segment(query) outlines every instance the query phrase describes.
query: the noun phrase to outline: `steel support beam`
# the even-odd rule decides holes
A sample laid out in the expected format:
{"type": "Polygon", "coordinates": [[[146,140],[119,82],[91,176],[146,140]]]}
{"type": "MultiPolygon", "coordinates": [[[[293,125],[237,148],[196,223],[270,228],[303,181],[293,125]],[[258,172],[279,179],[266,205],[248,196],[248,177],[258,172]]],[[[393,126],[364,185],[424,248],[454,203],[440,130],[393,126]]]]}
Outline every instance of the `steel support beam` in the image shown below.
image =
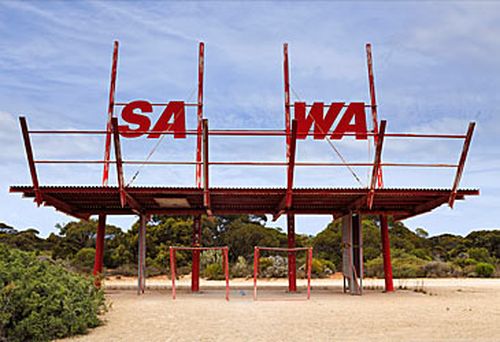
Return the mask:
{"type": "Polygon", "coordinates": [[[99,215],[98,220],[98,224],[96,234],[96,241],[95,256],[93,274],[95,278],[95,284],[98,288],[101,285],[100,280],[101,274],[102,276],[103,267],[104,247],[105,233],[106,219],[106,215],[99,215]]]}
{"type": "Polygon", "coordinates": [[[51,195],[45,193],[43,194],[44,206],[49,205],[53,206],[56,210],[60,211],[68,215],[73,216],[82,220],[88,221],[91,215],[89,214],[78,214],[76,208],[56,198],[51,195]]]}
{"type": "Polygon", "coordinates": [[[296,149],[297,133],[297,121],[293,119],[292,124],[292,130],[288,156],[287,184],[286,201],[286,209],[290,209],[292,207],[293,191],[294,172],[295,164],[296,149]]]}
{"type": "Polygon", "coordinates": [[[42,204],[43,200],[41,192],[39,188],[39,184],[38,179],[34,158],[33,152],[28,130],[27,121],[25,117],[19,117],[20,124],[25,148],[26,155],[28,162],[34,191],[35,195],[35,201],[39,207],[42,204]]]}
{"type": "Polygon", "coordinates": [[[289,71],[288,48],[288,44],[284,43],[283,47],[284,59],[283,63],[284,75],[284,91],[285,113],[285,122],[286,144],[286,148],[287,160],[289,160],[291,137],[290,135],[291,131],[290,95],[290,82],[289,71]]]}
{"type": "Polygon", "coordinates": [[[290,142],[288,146],[287,159],[287,186],[286,193],[283,199],[279,203],[275,213],[273,215],[273,221],[275,221],[283,214],[287,211],[291,209],[293,204],[293,187],[294,179],[295,161],[296,153],[297,131],[298,122],[294,119],[292,122],[292,129],[291,133],[290,142]]]}
{"type": "Polygon", "coordinates": [[[362,233],[361,216],[355,213],[351,215],[352,225],[352,246],[353,264],[356,275],[359,280],[360,295],[362,292],[363,267],[363,261],[362,238],[362,233]]]}
{"type": "MultiPolygon", "coordinates": [[[[370,106],[372,115],[372,119],[374,138],[374,144],[376,149],[378,142],[378,127],[377,108],[377,104],[375,88],[374,74],[373,67],[372,48],[370,43],[367,43],[366,46],[367,62],[368,76],[369,83],[370,101],[370,106]]],[[[378,188],[383,187],[383,181],[382,168],[378,169],[377,180],[378,188]]]]}
{"type": "Polygon", "coordinates": [[[470,122],[468,128],[461,155],[458,165],[453,186],[450,195],[448,203],[451,208],[453,208],[462,175],[470,145],[474,130],[475,126],[475,122],[470,122]]]}
{"type": "Polygon", "coordinates": [[[115,153],[116,163],[117,179],[120,196],[120,201],[122,208],[127,204],[127,199],[124,187],[123,165],[122,158],[120,141],[119,134],[118,126],[118,122],[117,118],[111,118],[111,124],[113,135],[115,153]]]}
{"type": "Polygon", "coordinates": [[[201,163],[202,159],[202,143],[203,139],[202,135],[203,125],[203,93],[204,71],[204,43],[200,41],[199,46],[198,73],[198,91],[197,114],[197,118],[198,122],[197,129],[196,161],[199,164],[196,164],[196,187],[201,189],[202,183],[202,167],[201,163]]]}
{"type": "Polygon", "coordinates": [[[138,286],[137,291],[138,295],[144,293],[145,289],[146,273],[146,215],[142,214],[140,217],[140,223],[138,235],[138,286]]]}
{"type": "Polygon", "coordinates": [[[383,257],[384,270],[385,284],[385,292],[394,292],[393,281],[392,266],[391,261],[390,242],[388,224],[387,215],[381,215],[380,218],[381,237],[383,257]]]}
{"type": "Polygon", "coordinates": [[[375,192],[375,189],[378,177],[381,161],[381,157],[385,131],[386,127],[386,120],[382,120],[381,122],[375,154],[373,167],[372,171],[370,187],[369,192],[367,196],[367,205],[369,209],[372,209],[375,192]]]}
{"type": "MultiPolygon", "coordinates": [[[[288,288],[289,292],[296,292],[297,289],[296,284],[296,252],[291,250],[288,254],[288,280],[289,284],[288,288]]],[[[287,214],[287,228],[288,248],[295,248],[295,218],[294,214],[287,214]]]]}
{"type": "MultiPolygon", "coordinates": [[[[194,249],[192,252],[192,267],[191,290],[193,292],[199,292],[200,266],[200,250],[194,249]]],[[[193,217],[193,223],[192,246],[195,247],[201,247],[201,236],[202,232],[201,225],[201,217],[202,216],[198,215],[193,217]]]]}
{"type": "MultiPolygon", "coordinates": [[[[114,41],[113,57],[112,62],[110,86],[108,108],[108,113],[106,132],[107,130],[105,141],[105,151],[104,160],[109,162],[110,158],[111,140],[112,129],[111,124],[112,126],[111,119],[113,118],[114,110],[115,99],[116,79],[117,71],[118,55],[118,51],[119,45],[118,41],[114,41]]],[[[103,186],[107,186],[109,177],[109,163],[105,163],[104,166],[102,182],[103,186]]]]}
{"type": "Polygon", "coordinates": [[[212,216],[211,204],[210,200],[209,181],[209,150],[208,127],[208,120],[203,118],[203,178],[203,203],[206,210],[208,216],[212,216]]]}

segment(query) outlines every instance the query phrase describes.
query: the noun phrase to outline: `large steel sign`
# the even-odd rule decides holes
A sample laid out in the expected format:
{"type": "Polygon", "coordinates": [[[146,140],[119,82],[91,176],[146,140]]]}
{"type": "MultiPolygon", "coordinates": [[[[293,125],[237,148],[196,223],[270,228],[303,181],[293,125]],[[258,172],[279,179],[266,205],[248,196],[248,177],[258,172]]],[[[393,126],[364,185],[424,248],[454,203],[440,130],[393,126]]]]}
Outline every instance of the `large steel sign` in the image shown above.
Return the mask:
{"type": "MultiPolygon", "coordinates": [[[[359,102],[346,103],[342,102],[333,102],[329,106],[320,101],[307,106],[305,102],[295,102],[294,106],[294,117],[298,122],[297,139],[305,139],[313,128],[314,139],[324,139],[327,135],[332,139],[342,139],[346,133],[353,133],[358,140],[367,140],[367,127],[365,107],[365,103],[359,102]]],[[[153,114],[153,103],[143,100],[137,100],[129,103],[122,109],[121,118],[127,123],[119,126],[122,137],[135,138],[145,135],[149,138],[159,138],[162,132],[173,132],[174,138],[186,138],[185,103],[182,101],[172,101],[167,104],[156,122],[152,122],[149,114],[153,114]]]]}

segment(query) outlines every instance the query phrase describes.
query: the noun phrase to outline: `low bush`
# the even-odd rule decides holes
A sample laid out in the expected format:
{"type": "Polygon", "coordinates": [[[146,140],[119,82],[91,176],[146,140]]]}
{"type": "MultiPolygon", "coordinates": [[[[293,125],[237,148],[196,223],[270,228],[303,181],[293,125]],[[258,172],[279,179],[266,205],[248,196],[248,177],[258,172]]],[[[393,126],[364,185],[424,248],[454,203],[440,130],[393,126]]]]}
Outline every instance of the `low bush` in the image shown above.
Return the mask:
{"type": "Polygon", "coordinates": [[[249,266],[246,260],[243,256],[239,256],[236,262],[231,268],[231,276],[234,277],[249,277],[252,275],[253,271],[249,266]]]}
{"type": "Polygon", "coordinates": [[[96,327],[101,324],[99,314],[105,309],[103,292],[93,287],[93,278],[87,278],[67,270],[60,265],[38,259],[34,254],[10,248],[0,243],[0,341],[46,341],[86,332],[88,328],[96,327]]]}
{"type": "Polygon", "coordinates": [[[478,277],[485,277],[487,278],[492,276],[495,272],[495,266],[491,264],[482,262],[479,263],[475,265],[475,273],[476,273],[478,277]]]}
{"type": "Polygon", "coordinates": [[[204,277],[209,280],[221,280],[225,279],[225,277],[222,265],[219,263],[214,263],[207,265],[203,273],[204,277]]]}
{"type": "Polygon", "coordinates": [[[263,257],[259,259],[259,276],[266,278],[280,278],[288,276],[288,263],[286,258],[278,255],[278,256],[263,257]]]}
{"type": "Polygon", "coordinates": [[[424,267],[425,276],[430,278],[447,277],[457,277],[462,275],[461,270],[456,266],[451,263],[447,262],[437,261],[428,262],[424,267]]]}
{"type": "Polygon", "coordinates": [[[335,265],[331,261],[323,259],[317,258],[313,258],[311,272],[313,277],[320,277],[320,278],[329,276],[335,272],[335,265]]]}
{"type": "MultiPolygon", "coordinates": [[[[392,266],[393,276],[396,278],[412,278],[421,277],[425,276],[425,272],[424,267],[428,262],[413,255],[402,254],[392,260],[392,266]]],[[[368,277],[372,277],[383,278],[384,276],[383,261],[382,256],[368,261],[365,264],[365,275],[368,277]]]]}
{"type": "Polygon", "coordinates": [[[95,257],[95,248],[81,248],[75,255],[71,261],[73,267],[78,271],[84,273],[92,273],[93,269],[95,257]]]}

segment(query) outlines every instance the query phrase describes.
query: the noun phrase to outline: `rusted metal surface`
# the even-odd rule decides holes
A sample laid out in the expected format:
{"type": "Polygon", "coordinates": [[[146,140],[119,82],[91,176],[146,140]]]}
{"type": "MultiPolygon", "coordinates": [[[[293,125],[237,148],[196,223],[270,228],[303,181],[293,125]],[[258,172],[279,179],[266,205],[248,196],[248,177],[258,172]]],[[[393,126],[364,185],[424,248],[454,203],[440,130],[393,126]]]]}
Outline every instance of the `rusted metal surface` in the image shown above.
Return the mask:
{"type": "Polygon", "coordinates": [[[297,140],[297,121],[293,119],[292,124],[292,133],[290,143],[290,150],[288,162],[287,179],[286,207],[288,209],[292,208],[293,190],[294,173],[295,167],[296,146],[297,140]]]}
{"type": "MultiPolygon", "coordinates": [[[[374,137],[374,144],[376,149],[378,142],[378,120],[376,95],[375,86],[373,66],[372,50],[371,43],[366,44],[367,63],[369,84],[370,100],[370,105],[372,116],[372,121],[374,137]]],[[[383,187],[383,177],[382,168],[380,167],[377,174],[377,184],[379,188],[383,187]]]]}
{"type": "Polygon", "coordinates": [[[117,178],[118,186],[120,194],[120,198],[121,206],[125,208],[126,202],[126,196],[124,186],[125,188],[123,172],[122,158],[120,141],[118,129],[118,123],[117,118],[112,118],[111,121],[112,132],[113,134],[114,146],[116,162],[117,174],[117,178]]]}
{"type": "MultiPolygon", "coordinates": [[[[105,230],[106,220],[106,215],[99,215],[97,228],[96,235],[96,241],[95,256],[93,274],[97,280],[102,273],[103,267],[104,245],[105,230]]],[[[100,282],[97,282],[96,285],[100,287],[100,282]]]]}
{"type": "MultiPolygon", "coordinates": [[[[58,186],[42,186],[40,190],[69,206],[67,208],[55,207],[69,215],[96,215],[100,214],[129,215],[136,213],[129,206],[121,208],[119,188],[115,186],[102,187],[58,186]]],[[[374,199],[372,208],[368,208],[366,201],[357,207],[357,211],[362,214],[382,214],[393,215],[397,219],[411,217],[431,210],[447,202],[451,189],[422,189],[402,188],[392,189],[377,189],[377,195],[374,199]]],[[[145,214],[187,215],[199,215],[206,214],[206,209],[204,205],[204,190],[195,187],[189,188],[151,187],[128,187],[126,191],[141,204],[145,214]],[[189,204],[189,208],[166,208],[159,205],[154,198],[185,198],[189,204]]],[[[274,214],[278,205],[286,195],[286,188],[210,188],[211,209],[214,215],[223,214],[274,214]]],[[[356,201],[362,196],[367,196],[369,190],[362,188],[293,188],[294,206],[290,213],[299,214],[321,214],[342,216],[349,205],[356,201]]],[[[14,193],[21,193],[26,197],[34,198],[35,192],[33,186],[11,186],[10,191],[14,193]]],[[[479,196],[479,189],[459,189],[457,193],[456,200],[462,200],[467,196],[479,196]]]]}
{"type": "Polygon", "coordinates": [[[287,230],[288,262],[288,288],[289,292],[297,292],[296,277],[296,251],[294,250],[295,246],[295,218],[294,214],[288,213],[287,216],[287,230]]]}
{"type": "Polygon", "coordinates": [[[284,80],[284,91],[285,113],[285,123],[286,145],[286,157],[288,162],[290,155],[290,146],[291,124],[290,101],[290,86],[289,73],[288,50],[288,45],[286,42],[283,46],[284,62],[283,60],[284,80]]]}
{"type": "Polygon", "coordinates": [[[209,150],[208,127],[208,120],[204,119],[203,122],[203,203],[206,210],[207,215],[211,216],[212,214],[210,193],[209,182],[209,150]]]}
{"type": "Polygon", "coordinates": [[[453,208],[457,193],[457,191],[463,172],[467,156],[470,146],[475,126],[475,122],[471,122],[469,125],[462,151],[458,165],[456,174],[454,182],[448,203],[451,208],[453,208]]]}
{"type": "Polygon", "coordinates": [[[204,43],[200,41],[199,48],[199,53],[198,76],[198,91],[197,114],[197,135],[196,156],[196,160],[199,164],[196,164],[196,186],[201,189],[202,175],[202,167],[201,163],[202,159],[202,147],[203,113],[203,93],[204,71],[204,43]]]}
{"type": "Polygon", "coordinates": [[[25,148],[26,156],[27,158],[35,196],[35,201],[39,207],[43,201],[41,192],[39,188],[39,184],[37,172],[34,160],[34,157],[31,143],[30,138],[28,131],[27,121],[25,117],[21,117],[19,118],[23,139],[25,148]]]}
{"type": "Polygon", "coordinates": [[[375,194],[375,188],[378,178],[381,160],[382,150],[384,140],[384,136],[386,127],[386,120],[381,120],[380,130],[378,136],[376,149],[372,172],[370,187],[367,199],[367,205],[370,210],[373,206],[373,202],[375,194]]]}
{"type": "MultiPolygon", "coordinates": [[[[115,40],[114,44],[112,66],[111,71],[109,96],[107,116],[107,123],[105,145],[105,149],[104,160],[109,162],[110,158],[111,138],[112,132],[111,121],[113,117],[114,111],[116,80],[117,71],[118,55],[119,42],[115,40]]],[[[109,164],[105,163],[104,166],[102,182],[104,186],[108,185],[109,175],[109,164]]]]}

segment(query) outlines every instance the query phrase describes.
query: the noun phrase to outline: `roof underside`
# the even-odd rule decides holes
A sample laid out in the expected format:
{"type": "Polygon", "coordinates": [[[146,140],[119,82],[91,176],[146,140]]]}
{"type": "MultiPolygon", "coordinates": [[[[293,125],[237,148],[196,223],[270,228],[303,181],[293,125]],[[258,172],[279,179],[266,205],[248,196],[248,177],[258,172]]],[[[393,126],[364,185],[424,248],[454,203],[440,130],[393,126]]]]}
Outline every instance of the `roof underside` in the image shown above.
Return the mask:
{"type": "MultiPolygon", "coordinates": [[[[81,218],[87,218],[91,215],[103,214],[112,215],[132,215],[137,213],[175,215],[195,215],[207,213],[208,208],[213,215],[249,214],[272,214],[283,213],[283,205],[286,192],[286,188],[209,188],[210,209],[203,205],[203,189],[193,188],[147,187],[129,187],[125,189],[127,194],[127,204],[122,207],[120,200],[119,187],[44,186],[39,188],[45,206],[51,206],[69,215],[81,218]]],[[[326,214],[338,217],[354,211],[364,214],[382,214],[391,215],[398,220],[418,215],[432,210],[448,202],[451,189],[376,189],[372,209],[367,206],[368,189],[358,188],[295,188],[293,192],[293,205],[287,212],[298,214],[326,214]]],[[[9,192],[22,193],[24,197],[35,198],[33,186],[12,186],[9,192]]],[[[479,195],[479,190],[473,189],[458,190],[456,199],[461,200],[470,195],[479,195]]]]}

